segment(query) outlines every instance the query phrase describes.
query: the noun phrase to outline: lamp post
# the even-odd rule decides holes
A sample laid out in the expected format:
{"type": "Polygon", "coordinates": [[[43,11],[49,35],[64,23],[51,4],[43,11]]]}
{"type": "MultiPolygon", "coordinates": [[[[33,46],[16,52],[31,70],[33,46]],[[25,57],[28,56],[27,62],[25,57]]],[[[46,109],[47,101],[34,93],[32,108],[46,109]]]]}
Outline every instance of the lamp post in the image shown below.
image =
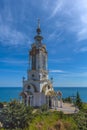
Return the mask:
{"type": "Polygon", "coordinates": [[[53,77],[51,77],[51,82],[53,85],[53,77]]]}

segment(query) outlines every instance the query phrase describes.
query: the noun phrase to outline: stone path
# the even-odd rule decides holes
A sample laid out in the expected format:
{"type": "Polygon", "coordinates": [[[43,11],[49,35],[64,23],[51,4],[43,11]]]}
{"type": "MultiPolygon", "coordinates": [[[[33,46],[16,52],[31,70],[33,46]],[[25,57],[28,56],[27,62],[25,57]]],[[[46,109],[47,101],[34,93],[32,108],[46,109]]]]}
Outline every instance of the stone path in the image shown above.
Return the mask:
{"type": "Polygon", "coordinates": [[[78,112],[79,111],[73,104],[67,103],[63,103],[63,107],[61,108],[57,107],[53,108],[54,111],[54,109],[58,111],[63,111],[65,115],[66,114],[73,114],[78,112]]]}

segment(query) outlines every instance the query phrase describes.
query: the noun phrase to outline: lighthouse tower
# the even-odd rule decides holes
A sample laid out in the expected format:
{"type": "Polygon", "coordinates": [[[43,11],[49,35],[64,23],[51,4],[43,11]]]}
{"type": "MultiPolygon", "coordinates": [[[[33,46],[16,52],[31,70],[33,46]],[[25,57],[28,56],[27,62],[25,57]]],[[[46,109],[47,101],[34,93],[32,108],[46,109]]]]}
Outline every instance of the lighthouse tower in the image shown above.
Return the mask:
{"type": "Polygon", "coordinates": [[[53,88],[52,83],[48,78],[47,62],[48,54],[46,49],[46,45],[42,43],[43,37],[41,36],[40,21],[39,19],[38,21],[38,25],[36,31],[37,34],[36,35],[34,38],[34,42],[31,46],[31,50],[29,52],[29,70],[27,72],[27,81],[24,77],[23,80],[23,90],[21,94],[23,101],[26,105],[35,106],[40,106],[47,103],[47,96],[54,91],[53,88]]]}

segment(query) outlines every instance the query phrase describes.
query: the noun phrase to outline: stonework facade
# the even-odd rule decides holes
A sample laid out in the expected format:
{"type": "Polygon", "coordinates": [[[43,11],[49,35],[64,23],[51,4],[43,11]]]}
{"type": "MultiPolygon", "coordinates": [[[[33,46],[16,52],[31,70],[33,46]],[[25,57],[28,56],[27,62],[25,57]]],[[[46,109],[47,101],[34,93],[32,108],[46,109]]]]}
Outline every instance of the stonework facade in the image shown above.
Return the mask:
{"type": "Polygon", "coordinates": [[[50,107],[52,107],[52,103],[54,106],[54,98],[51,98],[55,96],[55,92],[53,88],[52,82],[49,80],[48,76],[47,63],[48,53],[46,49],[46,45],[42,43],[43,37],[42,38],[41,33],[40,24],[38,20],[38,24],[37,31],[36,29],[37,34],[34,38],[35,42],[31,45],[31,50],[29,52],[29,70],[27,72],[27,79],[23,78],[23,90],[20,95],[22,96],[22,100],[26,105],[35,106],[33,107],[38,107],[42,105],[46,104],[50,107]]]}

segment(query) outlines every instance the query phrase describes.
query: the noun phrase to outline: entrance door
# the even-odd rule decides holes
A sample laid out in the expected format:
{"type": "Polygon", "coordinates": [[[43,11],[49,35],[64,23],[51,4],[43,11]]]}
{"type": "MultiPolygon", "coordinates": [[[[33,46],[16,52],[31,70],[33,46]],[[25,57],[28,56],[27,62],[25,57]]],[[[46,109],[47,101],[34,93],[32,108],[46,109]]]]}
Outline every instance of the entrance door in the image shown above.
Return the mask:
{"type": "Polygon", "coordinates": [[[49,108],[51,108],[52,104],[51,97],[49,95],[49,108]]]}

